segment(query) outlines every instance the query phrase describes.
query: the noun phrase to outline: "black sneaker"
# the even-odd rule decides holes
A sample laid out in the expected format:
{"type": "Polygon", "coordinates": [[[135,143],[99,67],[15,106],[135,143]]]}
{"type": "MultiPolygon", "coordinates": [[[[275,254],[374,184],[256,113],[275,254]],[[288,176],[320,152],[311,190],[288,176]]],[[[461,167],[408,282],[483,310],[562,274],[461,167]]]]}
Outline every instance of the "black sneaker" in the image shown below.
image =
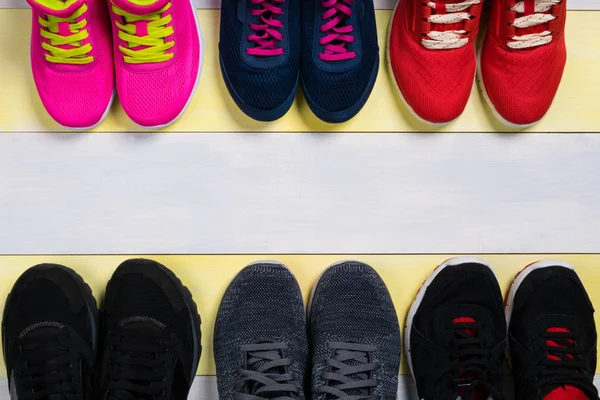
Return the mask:
{"type": "Polygon", "coordinates": [[[350,399],[355,400],[396,400],[398,386],[398,376],[401,353],[400,329],[395,309],[386,285],[373,268],[360,262],[348,261],[335,264],[324,271],[313,290],[309,314],[310,334],[312,345],[312,398],[322,400],[350,399]]]}
{"type": "Polygon", "coordinates": [[[411,372],[416,383],[420,399],[467,399],[484,400],[489,398],[497,400],[502,399],[502,367],[506,343],[506,327],[502,294],[493,269],[475,257],[458,257],[442,263],[424,283],[410,309],[407,318],[405,334],[405,347],[411,372]]]}
{"type": "Polygon", "coordinates": [[[153,260],[133,259],[124,262],[117,268],[107,286],[103,307],[103,355],[100,382],[100,398],[109,400],[152,399],[162,399],[185,400],[195,376],[201,352],[200,317],[190,292],[170,270],[153,260]]]}
{"type": "Polygon", "coordinates": [[[308,356],[305,309],[301,292],[297,281],[288,269],[281,264],[270,262],[259,262],[248,266],[239,273],[226,290],[220,305],[217,316],[214,335],[214,348],[219,396],[220,400],[298,400],[305,399],[303,385],[308,356]]]}
{"type": "Polygon", "coordinates": [[[596,367],[596,345],[597,337],[594,319],[594,310],[583,285],[573,267],[568,264],[557,261],[541,261],[528,266],[517,276],[510,290],[506,310],[506,316],[509,326],[509,353],[515,381],[516,400],[588,400],[598,399],[598,393],[593,384],[593,380],[596,367]]]}
{"type": "Polygon", "coordinates": [[[59,265],[43,264],[28,269],[16,282],[7,299],[4,312],[2,332],[4,358],[9,378],[9,388],[11,399],[28,400],[83,400],[91,398],[97,339],[98,313],[95,300],[89,287],[73,270],[59,265]]]}

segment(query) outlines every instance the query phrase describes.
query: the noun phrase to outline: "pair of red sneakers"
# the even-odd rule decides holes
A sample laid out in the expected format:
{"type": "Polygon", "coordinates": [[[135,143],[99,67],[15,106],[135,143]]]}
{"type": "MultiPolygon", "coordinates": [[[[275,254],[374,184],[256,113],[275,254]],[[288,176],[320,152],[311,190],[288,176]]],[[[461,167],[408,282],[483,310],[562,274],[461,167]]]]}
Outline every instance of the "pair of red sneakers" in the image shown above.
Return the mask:
{"type": "Polygon", "coordinates": [[[539,122],[548,112],[560,83],[566,61],[564,30],[566,15],[566,0],[491,0],[489,28],[478,55],[474,43],[478,32],[484,0],[399,0],[391,20],[388,43],[388,56],[392,72],[402,98],[412,113],[420,120],[431,125],[445,125],[459,118],[469,99],[477,69],[484,97],[497,118],[505,125],[515,128],[526,128],[539,122]]]}

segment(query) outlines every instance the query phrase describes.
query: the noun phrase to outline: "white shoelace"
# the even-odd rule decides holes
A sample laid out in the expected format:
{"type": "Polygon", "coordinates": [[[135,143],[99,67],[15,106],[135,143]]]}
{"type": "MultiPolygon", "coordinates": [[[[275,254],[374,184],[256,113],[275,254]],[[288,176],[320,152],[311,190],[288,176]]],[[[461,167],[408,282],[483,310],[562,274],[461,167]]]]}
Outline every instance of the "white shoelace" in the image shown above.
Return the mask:
{"type": "MultiPolygon", "coordinates": [[[[469,39],[462,36],[467,32],[464,30],[451,30],[447,31],[430,31],[427,35],[428,39],[423,39],[422,43],[425,48],[433,50],[442,49],[451,49],[463,47],[468,43],[469,39]]],[[[470,19],[470,14],[466,10],[472,6],[481,3],[481,0],[467,0],[457,3],[445,4],[446,10],[446,14],[438,14],[432,15],[427,19],[430,23],[439,24],[453,24],[470,19]]],[[[426,4],[435,11],[436,3],[431,1],[426,4]]]]}
{"type": "MultiPolygon", "coordinates": [[[[559,4],[562,0],[535,0],[535,7],[534,14],[516,18],[512,25],[517,28],[526,28],[540,25],[554,20],[557,17],[546,13],[555,5],[559,4]]],[[[514,49],[518,49],[529,48],[543,45],[548,43],[553,39],[550,31],[547,30],[543,32],[511,37],[513,41],[508,43],[508,46],[514,49]]],[[[519,1],[511,10],[522,14],[525,10],[524,1],[519,1]]]]}

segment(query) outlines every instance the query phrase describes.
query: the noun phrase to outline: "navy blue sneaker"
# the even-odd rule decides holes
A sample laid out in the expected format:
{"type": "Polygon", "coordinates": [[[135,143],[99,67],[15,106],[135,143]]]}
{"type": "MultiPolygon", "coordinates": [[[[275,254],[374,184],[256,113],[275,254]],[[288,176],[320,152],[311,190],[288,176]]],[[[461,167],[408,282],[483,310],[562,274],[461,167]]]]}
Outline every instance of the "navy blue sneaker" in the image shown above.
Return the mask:
{"type": "Polygon", "coordinates": [[[327,400],[395,400],[397,396],[398,376],[401,354],[400,328],[392,299],[383,280],[370,266],[359,262],[349,261],[330,266],[320,277],[313,291],[309,313],[310,339],[312,343],[312,399],[327,400]]]}
{"type": "Polygon", "coordinates": [[[214,335],[214,352],[219,396],[219,400],[305,400],[303,385],[308,356],[308,350],[305,309],[301,292],[297,282],[289,270],[281,264],[270,262],[259,262],[250,265],[242,270],[231,283],[223,296],[216,319],[214,335]]]}
{"type": "Polygon", "coordinates": [[[294,100],[299,78],[300,48],[300,0],[223,0],[221,11],[220,40],[219,47],[221,71],[228,90],[239,108],[250,117],[260,121],[272,121],[280,118],[288,111],[294,100]]]}
{"type": "Polygon", "coordinates": [[[344,122],[355,116],[365,104],[373,88],[379,68],[379,52],[373,0],[305,0],[302,9],[302,52],[301,71],[302,85],[307,103],[315,115],[325,122],[334,123],[344,122]]]}

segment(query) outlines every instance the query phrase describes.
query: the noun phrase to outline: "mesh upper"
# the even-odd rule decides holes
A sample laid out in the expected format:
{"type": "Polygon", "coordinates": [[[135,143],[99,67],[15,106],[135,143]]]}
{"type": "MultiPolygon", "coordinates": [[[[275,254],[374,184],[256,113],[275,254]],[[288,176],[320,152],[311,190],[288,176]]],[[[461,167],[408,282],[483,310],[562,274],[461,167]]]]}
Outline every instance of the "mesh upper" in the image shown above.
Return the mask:
{"type": "Polygon", "coordinates": [[[561,81],[566,62],[566,52],[564,35],[549,44],[526,50],[514,51],[498,45],[489,36],[486,41],[481,54],[481,73],[487,95],[497,112],[506,120],[515,124],[529,124],[541,120],[548,111],[553,101],[561,81]]]}
{"type": "MultiPolygon", "coordinates": [[[[300,9],[300,0],[288,0],[288,34],[281,43],[284,49],[284,55],[275,57],[288,57],[287,63],[269,68],[259,68],[249,65],[242,56],[245,52],[245,45],[249,43],[243,35],[243,24],[237,17],[237,10],[238,0],[223,0],[221,12],[220,39],[219,49],[222,65],[233,89],[242,102],[253,108],[261,110],[271,110],[277,108],[288,98],[295,88],[298,79],[300,55],[300,25],[299,21],[300,9]]],[[[248,6],[247,10],[248,14],[252,8],[248,6]]],[[[250,0],[240,0],[247,1],[250,5],[250,0]]]]}
{"type": "MultiPolygon", "coordinates": [[[[593,315],[594,311],[588,296],[578,276],[573,270],[559,266],[533,269],[521,282],[515,295],[509,327],[509,335],[512,367],[524,373],[515,375],[516,400],[532,398],[538,391],[536,374],[539,360],[548,358],[548,353],[540,349],[540,333],[552,328],[565,329],[575,334],[576,347],[582,356],[586,366],[586,371],[578,377],[588,377],[592,389],[591,383],[596,367],[596,347],[597,334],[593,315]]],[[[558,391],[549,396],[550,399],[560,399],[566,391],[558,391]]],[[[592,393],[584,387],[579,387],[589,395],[592,393]]],[[[577,393],[571,393],[573,398],[577,398],[577,393]]],[[[598,398],[595,393],[591,398],[598,398]]],[[[553,387],[546,387],[545,390],[549,390],[553,387]]],[[[565,379],[571,378],[566,374],[565,379]]]]}
{"type": "Polygon", "coordinates": [[[194,352],[194,334],[200,338],[200,326],[194,326],[193,320],[195,309],[192,298],[186,299],[187,292],[174,275],[169,275],[168,269],[162,265],[151,260],[141,259],[131,259],[124,262],[118,267],[108,284],[105,295],[103,308],[104,316],[104,336],[110,331],[117,331],[122,321],[134,317],[142,317],[154,319],[167,326],[171,331],[175,333],[179,344],[173,351],[180,357],[186,370],[191,369],[194,352]]]}
{"type": "MultiPolygon", "coordinates": [[[[314,37],[315,27],[315,12],[317,20],[321,22],[322,9],[320,0],[308,0],[303,3],[302,12],[303,33],[301,70],[303,86],[308,95],[316,105],[327,111],[334,112],[346,110],[356,104],[368,88],[372,70],[379,57],[379,50],[373,4],[372,0],[356,0],[357,3],[362,1],[364,8],[362,23],[354,27],[354,32],[359,32],[362,43],[361,48],[352,47],[361,62],[354,67],[346,71],[349,63],[355,62],[357,59],[327,63],[329,67],[334,67],[334,71],[326,71],[320,68],[314,61],[318,59],[318,54],[323,50],[323,46],[312,46],[320,39],[314,37]]],[[[358,8],[355,4],[354,9],[358,8]]]]}
{"type": "Polygon", "coordinates": [[[88,10],[86,14],[87,23],[86,27],[92,47],[93,63],[84,65],[54,64],[46,61],[43,55],[47,52],[41,48],[40,26],[37,22],[37,17],[41,15],[39,11],[33,9],[34,21],[32,37],[32,69],[38,91],[42,100],[50,115],[62,125],[77,127],[87,126],[96,124],[104,114],[114,90],[112,46],[106,6],[103,2],[94,0],[88,2],[88,10]]]}
{"type": "Polygon", "coordinates": [[[327,367],[326,362],[333,354],[327,343],[335,341],[352,342],[374,345],[378,350],[372,353],[373,360],[381,365],[373,376],[381,381],[375,390],[375,394],[381,396],[381,400],[395,400],[397,391],[397,378],[401,352],[400,331],[396,312],[385,283],[373,269],[367,265],[357,262],[347,262],[329,268],[320,278],[314,293],[310,313],[310,330],[313,349],[313,360],[312,387],[314,393],[325,383],[321,376],[327,367]]]}
{"type": "Polygon", "coordinates": [[[460,48],[449,50],[429,50],[423,47],[420,41],[415,41],[408,31],[406,25],[407,16],[404,8],[400,7],[394,15],[389,47],[390,61],[396,83],[406,102],[415,113],[422,119],[435,123],[443,123],[455,120],[461,115],[467,104],[472,91],[476,67],[476,56],[474,46],[470,43],[460,48]]]}
{"type": "Polygon", "coordinates": [[[232,282],[224,295],[220,305],[215,326],[214,345],[214,353],[217,370],[217,378],[220,400],[233,400],[233,394],[237,388],[236,383],[241,377],[237,370],[243,365],[244,354],[239,350],[239,346],[266,340],[287,343],[290,347],[283,357],[290,357],[293,363],[289,370],[294,376],[303,398],[303,389],[304,374],[307,366],[308,348],[306,332],[306,319],[304,305],[300,289],[293,275],[284,266],[273,264],[260,264],[247,267],[232,282]]]}

